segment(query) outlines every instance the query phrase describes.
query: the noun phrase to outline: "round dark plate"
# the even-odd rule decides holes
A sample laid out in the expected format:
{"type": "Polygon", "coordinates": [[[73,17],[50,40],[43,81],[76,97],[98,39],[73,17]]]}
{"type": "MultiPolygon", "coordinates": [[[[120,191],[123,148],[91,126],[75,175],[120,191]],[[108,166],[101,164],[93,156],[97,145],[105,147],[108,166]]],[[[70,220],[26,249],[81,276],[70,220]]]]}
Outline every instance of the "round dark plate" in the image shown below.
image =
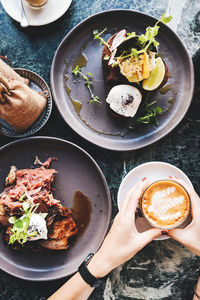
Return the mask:
{"type": "Polygon", "coordinates": [[[52,99],[51,92],[47,84],[44,80],[44,79],[34,72],[26,69],[20,68],[15,68],[14,70],[20,75],[25,78],[27,78],[30,80],[29,87],[38,92],[43,92],[45,91],[47,95],[47,103],[45,108],[41,114],[28,130],[22,133],[16,132],[13,127],[8,124],[8,123],[1,119],[0,120],[0,131],[3,135],[15,138],[22,138],[27,137],[36,133],[37,132],[45,125],[49,118],[52,110],[52,99]]]}
{"type": "Polygon", "coordinates": [[[156,39],[160,42],[159,51],[159,55],[164,59],[168,66],[170,72],[170,76],[167,87],[161,91],[152,92],[150,95],[150,101],[155,101],[163,108],[164,114],[158,118],[159,126],[151,125],[137,126],[133,128],[130,120],[111,117],[106,110],[106,105],[105,101],[106,97],[101,62],[101,53],[103,48],[98,41],[93,39],[92,33],[96,28],[100,31],[107,27],[107,34],[103,36],[105,40],[115,33],[124,28],[129,32],[135,31],[140,34],[145,32],[146,27],[155,25],[156,19],[147,15],[138,12],[126,10],[110,10],[92,16],[82,22],[70,31],[60,44],[55,54],[52,65],[51,72],[51,86],[53,97],[60,112],[64,120],[80,135],[91,142],[101,147],[108,149],[122,151],[138,149],[153,143],[167,134],[181,121],[188,109],[192,98],[194,86],[194,75],[192,62],[190,57],[182,42],[170,28],[161,23],[159,33],[156,39]],[[90,96],[87,88],[72,73],[73,68],[78,64],[84,65],[85,60],[83,56],[87,59],[86,67],[82,68],[83,74],[92,73],[93,89],[94,94],[99,96],[101,104],[95,103],[89,104],[90,96]],[[79,115],[76,111],[70,99],[71,96],[73,100],[79,100],[82,104],[82,108],[79,115]],[[65,64],[65,59],[69,60],[67,66],[65,64]],[[71,95],[69,96],[69,87],[71,90],[71,95]],[[68,87],[66,89],[66,80],[68,87]]]}
{"type": "Polygon", "coordinates": [[[79,190],[87,196],[91,200],[92,206],[92,211],[90,223],[83,235],[75,240],[74,244],[68,250],[43,252],[40,253],[16,251],[11,249],[0,239],[0,268],[6,272],[23,279],[38,281],[52,280],[64,277],[73,274],[84,259],[90,252],[96,252],[100,246],[107,232],[109,226],[111,215],[111,200],[109,190],[106,181],[102,172],[92,157],[81,148],[69,142],[59,139],[48,137],[33,137],[13,142],[5,146],[0,149],[0,193],[4,188],[4,182],[11,165],[15,165],[18,169],[23,168],[27,168],[32,166],[36,155],[43,161],[50,156],[57,157],[59,161],[54,161],[51,166],[59,172],[55,175],[54,194],[55,198],[60,200],[63,205],[68,207],[72,207],[74,193],[79,190]]]}

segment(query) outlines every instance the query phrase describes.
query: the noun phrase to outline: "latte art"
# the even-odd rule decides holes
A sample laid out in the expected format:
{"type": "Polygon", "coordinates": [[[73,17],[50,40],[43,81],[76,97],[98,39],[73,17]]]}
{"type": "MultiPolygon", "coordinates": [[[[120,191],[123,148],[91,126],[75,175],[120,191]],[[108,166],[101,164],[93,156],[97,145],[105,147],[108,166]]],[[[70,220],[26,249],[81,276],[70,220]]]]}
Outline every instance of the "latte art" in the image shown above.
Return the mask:
{"type": "Polygon", "coordinates": [[[145,216],[150,223],[156,227],[165,228],[165,229],[175,227],[179,225],[184,221],[188,214],[190,206],[190,202],[188,194],[182,186],[172,181],[163,180],[154,183],[147,188],[143,195],[142,202],[142,209],[145,216]]]}

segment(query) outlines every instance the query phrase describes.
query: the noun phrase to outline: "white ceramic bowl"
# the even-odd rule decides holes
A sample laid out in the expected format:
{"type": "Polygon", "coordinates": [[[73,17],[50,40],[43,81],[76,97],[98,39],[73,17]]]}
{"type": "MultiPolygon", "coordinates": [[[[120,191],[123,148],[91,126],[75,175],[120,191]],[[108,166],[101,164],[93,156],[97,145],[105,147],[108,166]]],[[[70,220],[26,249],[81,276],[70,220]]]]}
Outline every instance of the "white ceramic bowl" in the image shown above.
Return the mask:
{"type": "MultiPolygon", "coordinates": [[[[127,193],[137,182],[142,180],[145,176],[151,182],[164,179],[168,179],[168,176],[175,176],[183,180],[193,187],[193,186],[189,178],[178,168],[168,163],[155,161],[151,161],[153,162],[148,162],[138,166],[133,169],[125,176],[120,185],[118,192],[118,208],[120,209],[121,204],[124,198],[127,193]]],[[[146,230],[151,227],[147,220],[143,217],[138,217],[135,221],[138,231],[142,232],[146,230]]],[[[157,240],[161,240],[170,238],[166,235],[162,235],[161,237],[157,238],[157,240]]],[[[180,226],[184,227],[188,224],[189,220],[188,219],[180,226]]]]}

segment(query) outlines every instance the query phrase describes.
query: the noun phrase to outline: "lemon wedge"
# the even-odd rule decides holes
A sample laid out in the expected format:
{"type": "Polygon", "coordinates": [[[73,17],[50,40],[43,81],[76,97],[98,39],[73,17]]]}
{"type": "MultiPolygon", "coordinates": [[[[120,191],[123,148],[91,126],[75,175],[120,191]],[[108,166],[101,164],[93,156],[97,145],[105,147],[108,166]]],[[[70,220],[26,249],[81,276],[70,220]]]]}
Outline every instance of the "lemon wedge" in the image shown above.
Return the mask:
{"type": "Polygon", "coordinates": [[[157,59],[156,57],[156,67],[150,72],[150,76],[146,79],[143,80],[142,87],[145,90],[152,91],[158,88],[162,83],[165,77],[166,70],[165,65],[163,61],[159,56],[157,59]]]}

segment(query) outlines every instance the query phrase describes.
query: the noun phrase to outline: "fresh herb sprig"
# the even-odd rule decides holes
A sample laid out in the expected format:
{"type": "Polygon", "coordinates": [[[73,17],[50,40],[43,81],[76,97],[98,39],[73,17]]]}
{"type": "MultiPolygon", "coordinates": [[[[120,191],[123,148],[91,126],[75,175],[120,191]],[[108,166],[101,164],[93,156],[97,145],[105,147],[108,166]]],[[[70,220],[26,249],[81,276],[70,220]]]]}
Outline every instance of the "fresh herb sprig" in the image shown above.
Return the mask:
{"type": "Polygon", "coordinates": [[[23,215],[19,218],[18,218],[15,216],[10,217],[9,220],[10,224],[13,224],[11,231],[12,233],[9,240],[9,244],[14,244],[15,241],[19,242],[22,245],[27,241],[28,237],[34,237],[38,235],[37,231],[32,232],[31,234],[27,234],[27,230],[30,222],[31,216],[35,211],[37,208],[39,204],[30,204],[26,201],[22,203],[22,205],[23,215]]]}
{"type": "Polygon", "coordinates": [[[107,28],[103,28],[105,29],[100,32],[98,30],[94,30],[93,33],[94,39],[96,39],[100,41],[100,45],[104,45],[108,47],[108,49],[110,49],[110,45],[100,36],[107,30],[107,28]]]}
{"type": "Polygon", "coordinates": [[[144,115],[139,117],[137,120],[138,123],[143,124],[148,124],[153,123],[157,125],[158,126],[157,116],[161,114],[163,110],[162,109],[160,106],[154,106],[156,103],[156,101],[155,101],[151,103],[146,103],[144,107],[144,115]]]}
{"type": "Polygon", "coordinates": [[[172,17],[173,16],[170,16],[165,13],[161,15],[161,17],[156,23],[153,27],[147,27],[146,30],[145,34],[141,34],[138,38],[138,41],[139,45],[141,48],[142,49],[138,50],[135,48],[131,48],[131,52],[128,56],[119,58],[126,58],[132,56],[132,55],[136,57],[136,58],[141,54],[145,52],[147,52],[148,48],[153,44],[155,48],[156,47],[159,46],[159,42],[156,41],[155,38],[157,36],[160,26],[157,25],[161,22],[165,24],[166,24],[171,21],[172,17]]]}
{"type": "MultiPolygon", "coordinates": [[[[117,61],[118,57],[120,59],[130,58],[129,57],[133,56],[137,58],[141,54],[145,52],[147,52],[148,48],[153,44],[155,48],[156,47],[159,46],[159,42],[156,41],[155,37],[157,36],[160,26],[157,25],[161,22],[165,24],[169,23],[173,17],[165,13],[161,15],[161,17],[156,23],[153,27],[147,27],[146,30],[145,34],[141,34],[138,38],[138,42],[139,46],[141,49],[139,50],[135,48],[131,48],[131,52],[129,54],[123,55],[119,55],[121,56],[114,58],[116,59],[114,65],[113,63],[113,67],[117,65],[118,65],[117,61]]],[[[110,47],[107,42],[105,42],[103,38],[100,36],[107,30],[106,28],[101,32],[99,34],[98,30],[93,31],[94,40],[95,39],[96,39],[100,40],[100,44],[106,45],[110,50],[110,47]]],[[[127,40],[136,36],[136,32],[130,32],[132,33],[127,33],[127,37],[124,39],[127,40]]],[[[106,59],[108,58],[103,58],[106,59]]]]}
{"type": "Polygon", "coordinates": [[[94,94],[91,87],[93,83],[92,82],[90,79],[91,76],[92,78],[92,73],[90,72],[86,74],[88,75],[83,74],[80,67],[77,64],[76,66],[72,72],[75,76],[79,76],[79,75],[85,80],[84,84],[88,89],[90,93],[91,99],[90,98],[90,103],[97,102],[97,103],[101,103],[101,101],[100,101],[98,96],[94,95],[94,94]]]}

